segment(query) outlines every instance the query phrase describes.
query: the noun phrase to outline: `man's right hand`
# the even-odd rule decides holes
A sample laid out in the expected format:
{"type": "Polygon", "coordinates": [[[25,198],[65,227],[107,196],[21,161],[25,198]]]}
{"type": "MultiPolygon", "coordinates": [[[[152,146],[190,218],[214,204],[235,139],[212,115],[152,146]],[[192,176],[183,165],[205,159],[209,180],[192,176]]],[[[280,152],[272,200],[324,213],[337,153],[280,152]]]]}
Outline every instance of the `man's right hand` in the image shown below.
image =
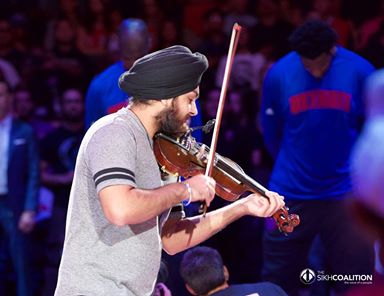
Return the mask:
{"type": "Polygon", "coordinates": [[[199,201],[203,201],[209,206],[215,195],[215,189],[216,183],[214,179],[210,177],[201,174],[194,176],[183,182],[189,184],[192,191],[192,196],[191,200],[192,202],[199,201]]]}

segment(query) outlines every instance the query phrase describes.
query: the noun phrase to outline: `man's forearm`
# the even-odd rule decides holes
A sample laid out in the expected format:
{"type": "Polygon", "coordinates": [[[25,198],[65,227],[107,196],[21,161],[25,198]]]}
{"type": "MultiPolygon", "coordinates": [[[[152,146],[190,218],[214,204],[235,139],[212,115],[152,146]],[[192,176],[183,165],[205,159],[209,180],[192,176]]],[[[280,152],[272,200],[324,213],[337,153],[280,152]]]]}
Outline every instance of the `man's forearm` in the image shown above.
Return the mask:
{"type": "Polygon", "coordinates": [[[188,194],[185,186],[179,183],[175,183],[151,190],[146,190],[133,188],[129,188],[126,186],[112,186],[104,188],[100,193],[103,210],[107,218],[110,222],[119,226],[142,223],[150,219],[159,215],[166,210],[183,200],[188,194]]]}
{"type": "Polygon", "coordinates": [[[176,221],[174,220],[167,221],[162,230],[162,237],[163,247],[166,252],[170,254],[175,254],[198,244],[206,240],[221,230],[234,221],[245,215],[247,213],[246,208],[243,204],[244,200],[239,200],[227,206],[211,212],[207,213],[205,217],[201,215],[176,221]]]}

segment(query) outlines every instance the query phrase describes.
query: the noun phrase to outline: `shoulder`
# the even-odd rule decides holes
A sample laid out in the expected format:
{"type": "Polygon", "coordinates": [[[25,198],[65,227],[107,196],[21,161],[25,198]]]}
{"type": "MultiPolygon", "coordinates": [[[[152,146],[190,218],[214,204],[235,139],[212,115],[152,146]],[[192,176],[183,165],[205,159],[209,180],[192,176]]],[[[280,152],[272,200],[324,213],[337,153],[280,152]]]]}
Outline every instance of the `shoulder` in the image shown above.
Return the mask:
{"type": "Polygon", "coordinates": [[[295,52],[292,51],[275,62],[270,68],[267,74],[274,77],[279,76],[283,76],[285,75],[287,71],[291,71],[301,63],[299,55],[295,52]]]}
{"type": "Polygon", "coordinates": [[[337,47],[336,59],[346,62],[352,65],[357,69],[366,72],[370,72],[374,71],[374,66],[367,60],[361,56],[345,48],[341,47],[337,47]]]}
{"type": "Polygon", "coordinates": [[[287,296],[287,294],[278,286],[272,283],[268,282],[262,282],[260,283],[240,284],[236,285],[232,285],[226,289],[223,290],[218,293],[213,295],[219,295],[223,296],[228,295],[232,296],[239,295],[245,295],[242,293],[259,293],[260,295],[271,296],[287,296]]]}
{"type": "Polygon", "coordinates": [[[117,78],[124,72],[124,68],[122,62],[121,63],[120,61],[113,64],[97,75],[93,78],[91,82],[91,86],[99,85],[101,87],[105,86],[103,84],[107,81],[116,81],[116,76],[117,78]]]}
{"type": "Polygon", "coordinates": [[[300,56],[294,51],[292,51],[290,52],[275,62],[274,66],[277,68],[280,68],[290,66],[295,66],[301,63],[300,58],[300,56]]]}
{"type": "Polygon", "coordinates": [[[135,125],[135,121],[131,118],[130,114],[127,110],[127,108],[123,108],[117,112],[105,116],[101,118],[91,125],[86,134],[84,139],[97,139],[101,140],[105,143],[109,140],[107,139],[114,140],[110,143],[115,143],[124,139],[131,138],[136,134],[137,126],[135,125]]]}
{"type": "Polygon", "coordinates": [[[271,282],[261,282],[259,283],[253,284],[256,289],[257,287],[258,292],[259,292],[263,295],[285,296],[287,296],[287,295],[283,289],[279,286],[271,282]]]}
{"type": "Polygon", "coordinates": [[[113,131],[119,132],[123,132],[125,130],[129,130],[130,128],[130,124],[123,119],[116,113],[112,113],[101,118],[94,123],[93,122],[92,126],[88,129],[87,134],[96,135],[102,133],[106,133],[106,134],[113,131]]]}

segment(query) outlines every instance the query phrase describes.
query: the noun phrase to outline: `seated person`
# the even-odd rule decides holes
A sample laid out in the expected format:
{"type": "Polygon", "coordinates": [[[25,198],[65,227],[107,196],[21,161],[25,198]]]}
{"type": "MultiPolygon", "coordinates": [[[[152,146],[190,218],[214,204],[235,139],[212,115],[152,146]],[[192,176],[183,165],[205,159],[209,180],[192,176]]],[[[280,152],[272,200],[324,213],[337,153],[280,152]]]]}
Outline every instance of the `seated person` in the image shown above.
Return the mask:
{"type": "Polygon", "coordinates": [[[267,282],[246,284],[228,285],[229,273],[227,268],[223,263],[222,257],[217,250],[209,247],[201,246],[188,250],[184,255],[180,267],[180,273],[185,283],[186,288],[192,295],[207,296],[243,296],[247,295],[272,296],[288,296],[279,286],[267,282]]]}

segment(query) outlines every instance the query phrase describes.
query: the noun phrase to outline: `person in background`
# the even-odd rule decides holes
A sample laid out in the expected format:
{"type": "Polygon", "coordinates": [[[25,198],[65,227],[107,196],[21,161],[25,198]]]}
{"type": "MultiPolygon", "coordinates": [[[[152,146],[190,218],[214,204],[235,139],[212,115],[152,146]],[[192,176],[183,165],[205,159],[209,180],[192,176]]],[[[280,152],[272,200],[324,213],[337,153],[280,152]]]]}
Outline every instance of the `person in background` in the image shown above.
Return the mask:
{"type": "MultiPolygon", "coordinates": [[[[219,62],[222,57],[227,54],[228,38],[224,32],[224,18],[225,14],[220,7],[213,7],[204,13],[202,17],[204,27],[202,37],[197,46],[197,50],[205,54],[209,62],[210,66],[205,74],[205,78],[201,86],[203,92],[207,92],[212,86],[216,84],[216,75],[219,62]]],[[[205,110],[203,107],[202,109],[204,112],[205,110]]]]}
{"type": "Polygon", "coordinates": [[[9,295],[6,289],[9,278],[7,272],[8,263],[11,262],[15,276],[16,284],[17,296],[26,296],[33,295],[33,290],[32,275],[30,271],[29,244],[29,233],[33,230],[35,223],[35,214],[37,209],[39,184],[39,157],[37,140],[34,132],[31,126],[13,117],[12,112],[12,93],[9,84],[4,80],[0,80],[0,202],[0,295],[9,295]]]}
{"type": "Polygon", "coordinates": [[[90,77],[91,67],[85,55],[81,53],[76,44],[77,28],[73,26],[70,20],[65,18],[59,18],[54,21],[53,26],[53,45],[52,49],[45,51],[43,57],[34,59],[34,67],[32,72],[28,75],[30,78],[27,84],[38,101],[39,109],[39,113],[53,120],[58,115],[60,106],[59,97],[61,90],[69,87],[76,86],[83,89],[87,87],[90,77]],[[41,59],[40,63],[37,62],[41,59]]]}
{"type": "MultiPolygon", "coordinates": [[[[19,84],[21,79],[20,76],[20,75],[12,63],[11,63],[7,60],[0,57],[0,71],[2,72],[2,76],[4,76],[4,79],[9,83],[12,88],[14,88],[19,84]]],[[[2,30],[1,25],[0,23],[0,30],[2,30]]],[[[1,37],[1,33],[0,35],[1,37]]]]}
{"type": "Polygon", "coordinates": [[[145,22],[140,19],[135,19],[131,18],[123,20],[118,29],[118,36],[120,52],[120,60],[113,64],[94,78],[90,84],[86,94],[85,105],[85,125],[88,129],[93,122],[106,115],[117,111],[122,107],[127,105],[127,94],[120,89],[117,82],[121,74],[130,68],[135,60],[148,53],[150,46],[150,36],[145,22]]]}
{"type": "Polygon", "coordinates": [[[375,12],[375,16],[372,17],[367,20],[363,23],[361,25],[357,33],[358,35],[356,47],[356,50],[361,51],[363,51],[367,46],[370,39],[377,33],[384,22],[384,2],[383,0],[379,0],[375,2],[375,7],[371,10],[375,12]]]}
{"type": "MultiPolygon", "coordinates": [[[[21,72],[23,63],[26,57],[26,53],[17,48],[15,42],[13,34],[13,25],[10,20],[2,15],[0,18],[0,59],[2,59],[9,63],[14,67],[15,67],[17,72],[21,72]]],[[[15,86],[10,80],[9,82],[13,88],[15,86]]]]}
{"type": "Polygon", "coordinates": [[[252,293],[258,293],[258,295],[267,296],[288,296],[279,286],[267,282],[246,284],[230,285],[229,282],[229,272],[227,268],[224,264],[221,256],[218,251],[212,248],[204,246],[199,246],[188,250],[184,255],[180,267],[180,272],[187,289],[192,295],[208,296],[239,296],[248,295],[252,293]]]}
{"type": "Polygon", "coordinates": [[[81,141],[84,134],[84,109],[83,94],[79,89],[73,88],[66,88],[60,96],[60,119],[57,127],[41,140],[41,177],[43,185],[53,192],[54,196],[54,203],[51,217],[48,223],[48,228],[46,242],[47,251],[45,252],[46,262],[44,268],[44,283],[42,291],[42,295],[50,296],[54,294],[57,281],[57,276],[64,240],[66,218],[69,195],[72,183],[76,159],[81,141]]]}
{"type": "Polygon", "coordinates": [[[292,24],[282,16],[286,13],[283,7],[283,1],[275,0],[258,0],[255,6],[255,11],[258,21],[251,31],[251,37],[250,39],[252,51],[256,52],[264,57],[264,62],[268,64],[275,61],[284,55],[289,52],[289,46],[287,42],[288,37],[293,30],[292,24]]]}
{"type": "Polygon", "coordinates": [[[84,0],[84,8],[86,12],[83,16],[81,24],[78,28],[77,46],[82,53],[95,62],[102,60],[105,56],[106,52],[108,39],[109,35],[107,18],[108,2],[104,0],[84,0]]]}
{"type": "Polygon", "coordinates": [[[312,19],[322,20],[327,23],[337,32],[338,36],[338,43],[344,47],[353,49],[355,46],[355,40],[356,38],[352,20],[344,18],[341,10],[342,8],[342,0],[313,0],[312,10],[309,13],[307,18],[312,19]]]}
{"type": "Polygon", "coordinates": [[[26,122],[32,126],[38,138],[41,139],[54,129],[55,123],[51,121],[45,120],[36,114],[37,112],[36,100],[30,90],[26,87],[19,85],[14,90],[13,103],[14,101],[14,113],[17,118],[21,120],[26,122]]]}
{"type": "Polygon", "coordinates": [[[384,189],[382,181],[384,177],[384,139],[383,135],[384,131],[384,69],[380,69],[369,76],[366,86],[366,98],[367,120],[365,123],[364,128],[353,151],[352,158],[352,178],[355,191],[356,200],[354,204],[354,208],[359,225],[364,226],[363,231],[376,240],[375,247],[375,272],[372,285],[365,285],[351,290],[348,296],[369,295],[376,296],[383,295],[384,291],[384,203],[384,189]]]}
{"type": "MultiPolygon", "coordinates": [[[[261,123],[266,147],[275,160],[270,182],[268,188],[282,193],[287,200],[287,205],[291,212],[300,215],[301,225],[290,236],[281,236],[277,229],[265,230],[264,243],[264,262],[263,273],[264,279],[278,284],[290,295],[296,295],[301,285],[300,278],[301,271],[308,267],[307,256],[314,238],[319,237],[324,250],[324,272],[335,274],[370,274],[373,269],[373,247],[351,224],[351,219],[345,206],[346,198],[352,191],[350,175],[350,153],[361,127],[364,117],[364,105],[362,93],[366,77],[375,69],[370,63],[356,54],[337,45],[337,35],[331,27],[322,21],[308,21],[293,32],[290,41],[293,51],[275,63],[268,73],[264,81],[262,93],[261,123]]],[[[333,288],[338,294],[351,286],[339,281],[334,283],[333,288]]]]}

